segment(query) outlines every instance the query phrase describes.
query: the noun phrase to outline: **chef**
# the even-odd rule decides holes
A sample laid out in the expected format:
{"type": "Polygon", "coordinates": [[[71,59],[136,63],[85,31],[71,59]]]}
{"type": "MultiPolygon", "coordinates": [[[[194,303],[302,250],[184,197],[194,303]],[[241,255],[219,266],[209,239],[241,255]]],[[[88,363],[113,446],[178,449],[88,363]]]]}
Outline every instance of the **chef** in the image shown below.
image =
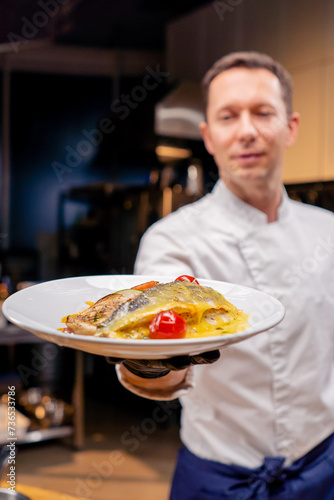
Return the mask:
{"type": "Polygon", "coordinates": [[[194,203],[183,207],[151,226],[142,238],[135,266],[135,274],[177,276],[181,274],[230,282],[255,288],[274,296],[284,304],[286,311],[285,319],[275,328],[226,349],[202,366],[190,365],[156,369],[147,374],[147,364],[120,363],[116,368],[121,383],[130,390],[144,397],[161,400],[179,398],[182,404],[181,427],[182,448],[179,454],[171,491],[171,500],[257,499],[288,500],[333,500],[334,491],[334,218],[331,212],[289,199],[283,187],[282,174],[285,150],[296,142],[300,116],[292,109],[292,85],[290,75],[283,66],[265,54],[252,52],[231,53],[216,62],[202,80],[206,99],[206,121],[199,125],[206,148],[218,165],[219,179],[211,193],[194,203]]]}

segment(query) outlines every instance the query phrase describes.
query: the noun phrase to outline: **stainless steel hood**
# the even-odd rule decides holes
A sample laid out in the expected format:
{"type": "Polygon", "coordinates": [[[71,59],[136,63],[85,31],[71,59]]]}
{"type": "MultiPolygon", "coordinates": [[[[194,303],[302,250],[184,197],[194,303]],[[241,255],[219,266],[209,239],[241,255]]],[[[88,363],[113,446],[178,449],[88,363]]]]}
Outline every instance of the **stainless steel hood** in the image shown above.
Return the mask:
{"type": "Polygon", "coordinates": [[[202,93],[200,83],[193,81],[181,81],[180,85],[155,106],[155,133],[160,136],[185,139],[200,140],[201,136],[199,129],[200,122],[204,120],[204,108],[202,100],[202,93]]]}

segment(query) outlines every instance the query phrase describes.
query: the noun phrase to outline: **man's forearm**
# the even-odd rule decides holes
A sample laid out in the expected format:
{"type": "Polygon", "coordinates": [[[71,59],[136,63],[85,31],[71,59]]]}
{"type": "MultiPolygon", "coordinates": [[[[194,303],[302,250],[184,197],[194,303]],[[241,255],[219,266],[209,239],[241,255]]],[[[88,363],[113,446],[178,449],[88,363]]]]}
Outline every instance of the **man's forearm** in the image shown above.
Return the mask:
{"type": "Polygon", "coordinates": [[[125,388],[139,396],[155,400],[171,400],[180,397],[193,387],[193,385],[191,369],[187,369],[175,371],[171,371],[165,376],[158,378],[149,379],[138,377],[128,370],[122,364],[116,366],[116,371],[120,382],[125,388]]]}

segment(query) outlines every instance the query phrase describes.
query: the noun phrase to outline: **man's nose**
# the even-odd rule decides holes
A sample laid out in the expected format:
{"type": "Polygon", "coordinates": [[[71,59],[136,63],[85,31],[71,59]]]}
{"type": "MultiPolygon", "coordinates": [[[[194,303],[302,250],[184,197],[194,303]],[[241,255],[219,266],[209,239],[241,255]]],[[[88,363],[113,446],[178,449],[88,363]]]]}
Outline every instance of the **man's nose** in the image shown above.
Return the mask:
{"type": "Polygon", "coordinates": [[[258,135],[258,131],[257,129],[250,113],[245,111],[245,112],[240,114],[238,130],[238,136],[240,140],[244,140],[248,141],[253,139],[258,135]]]}

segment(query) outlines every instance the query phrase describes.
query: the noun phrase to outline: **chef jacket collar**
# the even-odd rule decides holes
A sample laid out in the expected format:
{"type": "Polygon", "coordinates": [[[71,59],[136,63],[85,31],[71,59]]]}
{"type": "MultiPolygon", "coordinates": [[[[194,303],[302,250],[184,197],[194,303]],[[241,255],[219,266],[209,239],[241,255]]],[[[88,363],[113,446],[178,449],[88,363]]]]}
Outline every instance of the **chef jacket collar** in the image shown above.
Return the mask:
{"type": "MultiPolygon", "coordinates": [[[[217,204],[224,210],[229,212],[232,217],[237,219],[249,227],[254,227],[266,225],[268,223],[266,214],[260,210],[250,205],[235,195],[231,190],[227,188],[223,181],[219,179],[213,189],[212,193],[217,204]]],[[[278,211],[278,222],[288,215],[288,196],[284,187],[282,185],[282,199],[278,211]]]]}

